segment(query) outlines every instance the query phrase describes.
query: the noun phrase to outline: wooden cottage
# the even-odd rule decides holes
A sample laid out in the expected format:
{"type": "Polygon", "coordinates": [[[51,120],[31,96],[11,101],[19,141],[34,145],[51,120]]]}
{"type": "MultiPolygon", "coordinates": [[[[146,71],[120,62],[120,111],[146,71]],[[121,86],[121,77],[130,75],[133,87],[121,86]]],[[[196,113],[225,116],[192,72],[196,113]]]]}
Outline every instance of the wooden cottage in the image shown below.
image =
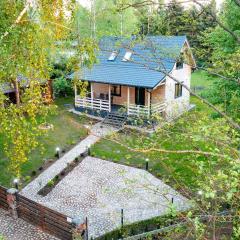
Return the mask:
{"type": "Polygon", "coordinates": [[[168,37],[164,36],[149,36],[142,40],[133,39],[129,40],[112,37],[106,37],[100,40],[99,44],[100,50],[98,56],[98,62],[90,69],[84,68],[82,72],[72,74],[71,78],[77,78],[83,81],[88,81],[88,92],[86,96],[80,96],[78,90],[75,88],[75,106],[78,111],[86,111],[91,114],[98,112],[103,116],[110,112],[115,112],[124,107],[127,116],[141,116],[150,117],[155,114],[159,114],[171,118],[184,112],[189,109],[190,103],[190,95],[188,91],[165,74],[171,74],[190,88],[191,71],[195,64],[188,42],[185,36],[168,37]]]}

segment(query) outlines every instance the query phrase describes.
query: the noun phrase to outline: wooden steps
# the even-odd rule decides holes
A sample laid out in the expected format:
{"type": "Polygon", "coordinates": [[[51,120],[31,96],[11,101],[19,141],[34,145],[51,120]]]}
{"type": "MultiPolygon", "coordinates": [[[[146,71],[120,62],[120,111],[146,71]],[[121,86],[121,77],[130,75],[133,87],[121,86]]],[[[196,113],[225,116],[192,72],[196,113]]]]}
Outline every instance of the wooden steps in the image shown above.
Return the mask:
{"type": "Polygon", "coordinates": [[[105,118],[102,123],[106,125],[112,126],[118,128],[122,128],[124,125],[127,119],[127,114],[125,113],[110,112],[105,118]]]}

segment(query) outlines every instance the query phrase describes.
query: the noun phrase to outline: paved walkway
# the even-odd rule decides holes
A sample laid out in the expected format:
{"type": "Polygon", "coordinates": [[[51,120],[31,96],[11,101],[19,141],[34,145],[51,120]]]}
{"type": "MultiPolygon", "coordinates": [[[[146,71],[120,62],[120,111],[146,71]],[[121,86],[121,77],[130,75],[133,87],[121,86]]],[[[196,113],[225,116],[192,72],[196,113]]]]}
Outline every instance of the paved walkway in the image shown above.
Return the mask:
{"type": "Polygon", "coordinates": [[[94,238],[120,227],[121,225],[121,209],[124,209],[124,222],[125,224],[143,220],[165,214],[168,212],[173,197],[175,209],[181,211],[190,207],[188,200],[169,186],[146,171],[139,169],[122,165],[92,157],[86,157],[81,163],[60,182],[56,186],[47,196],[43,197],[35,195],[28,195],[28,197],[46,206],[71,217],[76,217],[84,221],[85,217],[88,217],[89,227],[89,236],[94,238]]]}
{"type": "Polygon", "coordinates": [[[3,235],[6,240],[56,240],[59,238],[56,238],[41,231],[34,226],[20,219],[14,220],[8,215],[6,211],[0,209],[0,236],[3,235]]]}
{"type": "Polygon", "coordinates": [[[88,147],[94,144],[102,137],[109,134],[114,131],[117,131],[117,129],[105,126],[100,123],[98,123],[93,126],[91,130],[91,134],[83,140],[72,149],[64,155],[52,165],[42,173],[35,179],[26,186],[21,192],[24,196],[28,197],[35,196],[40,196],[36,194],[51,180],[57,175],[60,174],[63,169],[66,168],[69,163],[73,162],[75,158],[80,156],[81,154],[85,152],[88,147]]]}

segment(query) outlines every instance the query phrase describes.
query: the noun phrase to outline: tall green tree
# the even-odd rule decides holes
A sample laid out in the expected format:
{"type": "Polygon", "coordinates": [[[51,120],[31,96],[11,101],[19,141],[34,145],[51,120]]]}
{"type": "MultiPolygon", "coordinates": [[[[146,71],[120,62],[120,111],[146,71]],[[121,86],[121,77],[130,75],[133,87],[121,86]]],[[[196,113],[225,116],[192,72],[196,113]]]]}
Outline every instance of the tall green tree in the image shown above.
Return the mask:
{"type": "Polygon", "coordinates": [[[9,160],[9,165],[13,173],[19,176],[21,173],[21,165],[28,160],[28,155],[38,144],[37,138],[41,132],[38,127],[39,124],[45,121],[45,117],[52,108],[46,105],[42,97],[42,93],[45,89],[42,87],[41,82],[48,79],[51,68],[49,58],[52,51],[54,52],[55,42],[60,39],[65,38],[68,33],[65,26],[68,21],[70,15],[65,13],[71,11],[73,2],[69,1],[67,3],[63,0],[58,0],[52,1],[48,0],[34,1],[16,1],[8,0],[0,2],[0,52],[1,56],[0,63],[0,85],[5,84],[9,84],[15,87],[17,101],[17,105],[11,103],[9,107],[4,107],[4,103],[7,99],[6,95],[0,90],[0,133],[3,137],[4,141],[3,146],[0,147],[4,149],[5,153],[9,160]],[[25,81],[17,81],[19,75],[24,76],[25,81]],[[21,95],[20,92],[24,86],[25,89],[21,95]]]}
{"type": "MultiPolygon", "coordinates": [[[[209,31],[205,32],[204,37],[204,43],[208,48],[212,49],[211,55],[208,55],[209,57],[208,65],[211,65],[210,69],[229,78],[240,79],[240,48],[239,44],[234,37],[227,32],[222,28],[222,27],[218,26],[210,32],[209,31]]],[[[223,109],[227,112],[234,116],[238,122],[240,118],[240,87],[237,81],[232,81],[220,80],[215,82],[212,89],[207,95],[213,103],[222,105],[223,109]]],[[[223,6],[221,13],[219,17],[222,23],[234,33],[240,36],[240,9],[234,1],[227,0],[223,6]]]]}
{"type": "Polygon", "coordinates": [[[129,8],[130,9],[123,9],[121,10],[118,6],[118,1],[112,0],[95,0],[93,5],[92,5],[91,9],[87,9],[81,6],[78,7],[75,12],[75,17],[74,26],[81,37],[96,37],[98,38],[105,35],[120,36],[120,35],[129,36],[137,31],[137,18],[133,9],[129,8]]]}

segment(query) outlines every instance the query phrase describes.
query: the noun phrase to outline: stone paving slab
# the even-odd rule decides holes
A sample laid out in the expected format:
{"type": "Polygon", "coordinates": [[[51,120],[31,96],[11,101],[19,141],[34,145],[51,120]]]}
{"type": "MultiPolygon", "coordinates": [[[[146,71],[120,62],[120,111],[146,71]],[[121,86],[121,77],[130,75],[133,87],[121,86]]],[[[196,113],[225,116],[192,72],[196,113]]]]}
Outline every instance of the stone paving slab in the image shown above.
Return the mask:
{"type": "Polygon", "coordinates": [[[1,209],[0,210],[0,236],[3,235],[6,240],[58,240],[58,238],[54,237],[39,230],[39,229],[32,225],[20,219],[15,220],[7,214],[7,212],[1,209]]]}
{"type": "Polygon", "coordinates": [[[89,226],[89,236],[96,237],[113,230],[121,226],[121,209],[124,209],[124,222],[125,224],[143,220],[162,215],[168,212],[173,197],[175,208],[180,211],[190,208],[190,204],[188,200],[163,182],[144,170],[134,168],[95,158],[91,157],[86,157],[79,165],[60,182],[56,186],[46,197],[37,196],[36,194],[28,195],[28,197],[68,216],[84,219],[88,216],[89,226]]]}

